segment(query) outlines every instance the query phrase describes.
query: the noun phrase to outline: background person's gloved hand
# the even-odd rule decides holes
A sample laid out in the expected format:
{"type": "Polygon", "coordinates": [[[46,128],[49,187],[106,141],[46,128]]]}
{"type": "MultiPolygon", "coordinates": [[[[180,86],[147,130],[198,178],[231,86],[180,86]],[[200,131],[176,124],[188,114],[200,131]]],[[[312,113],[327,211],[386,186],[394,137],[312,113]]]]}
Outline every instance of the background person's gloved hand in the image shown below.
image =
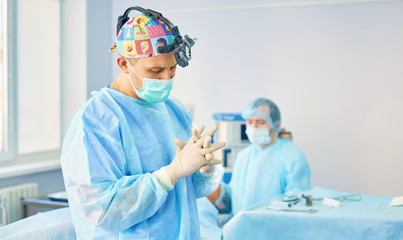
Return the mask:
{"type": "MultiPolygon", "coordinates": [[[[173,160],[169,165],[162,168],[154,172],[157,177],[161,183],[167,190],[171,190],[179,179],[192,174],[203,166],[207,164],[217,164],[221,163],[221,160],[213,159],[207,160],[205,156],[209,153],[211,153],[225,146],[226,144],[225,142],[221,142],[211,145],[207,148],[203,148],[203,145],[208,146],[203,142],[207,141],[211,142],[211,137],[217,129],[217,126],[213,126],[209,131],[197,140],[192,136],[186,145],[181,139],[175,139],[174,141],[176,149],[176,154],[173,160]]],[[[195,135],[196,129],[192,129],[193,136],[195,135]]]]}
{"type": "Polygon", "coordinates": [[[232,193],[231,189],[228,185],[223,182],[222,181],[220,185],[221,187],[219,194],[220,192],[218,199],[213,203],[216,207],[218,209],[219,213],[230,213],[232,210],[232,200],[231,202],[232,193]]]}

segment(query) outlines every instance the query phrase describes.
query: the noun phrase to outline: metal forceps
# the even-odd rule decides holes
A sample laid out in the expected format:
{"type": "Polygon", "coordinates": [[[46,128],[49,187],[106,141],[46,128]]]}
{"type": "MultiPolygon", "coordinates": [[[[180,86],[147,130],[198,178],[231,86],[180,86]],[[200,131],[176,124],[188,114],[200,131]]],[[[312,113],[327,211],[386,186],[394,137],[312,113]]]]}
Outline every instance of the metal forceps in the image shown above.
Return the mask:
{"type": "Polygon", "coordinates": [[[279,208],[273,207],[267,206],[269,207],[265,207],[269,210],[281,211],[290,212],[301,212],[310,213],[314,213],[318,211],[319,210],[311,208],[309,209],[305,209],[289,208],[279,208]]]}
{"type": "MultiPolygon", "coordinates": [[[[328,198],[334,199],[340,201],[360,201],[362,197],[361,198],[361,194],[358,194],[354,193],[352,194],[346,194],[340,195],[336,197],[330,197],[328,198]]],[[[310,198],[311,202],[313,199],[313,201],[318,200],[316,201],[321,201],[325,198],[314,198],[308,195],[309,196],[306,196],[302,195],[303,198],[310,198]]]]}

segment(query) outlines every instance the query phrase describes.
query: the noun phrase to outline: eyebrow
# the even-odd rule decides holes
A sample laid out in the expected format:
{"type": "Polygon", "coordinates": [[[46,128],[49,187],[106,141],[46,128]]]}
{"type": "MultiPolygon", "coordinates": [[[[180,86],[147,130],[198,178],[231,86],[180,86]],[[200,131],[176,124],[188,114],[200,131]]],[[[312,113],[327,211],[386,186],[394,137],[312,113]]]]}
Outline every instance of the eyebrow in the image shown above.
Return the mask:
{"type": "Polygon", "coordinates": [[[175,67],[177,66],[177,62],[175,65],[168,67],[162,67],[154,66],[148,68],[150,69],[163,69],[175,67]]]}

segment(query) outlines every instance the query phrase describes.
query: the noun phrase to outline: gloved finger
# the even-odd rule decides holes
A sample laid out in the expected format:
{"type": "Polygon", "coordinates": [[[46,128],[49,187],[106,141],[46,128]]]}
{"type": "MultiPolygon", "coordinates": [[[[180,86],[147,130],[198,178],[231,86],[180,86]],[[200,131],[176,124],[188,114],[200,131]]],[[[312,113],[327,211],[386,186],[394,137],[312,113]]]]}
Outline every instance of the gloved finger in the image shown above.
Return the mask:
{"type": "Polygon", "coordinates": [[[176,145],[175,146],[176,154],[180,153],[180,152],[182,149],[176,145]]]}
{"type": "Polygon", "coordinates": [[[192,138],[194,143],[198,141],[200,139],[200,135],[197,129],[193,128],[192,129],[192,135],[191,139],[192,138]]]}
{"type": "Polygon", "coordinates": [[[203,124],[199,126],[198,131],[199,135],[201,135],[205,128],[205,125],[203,124]]]}
{"type": "Polygon", "coordinates": [[[211,136],[207,136],[207,138],[206,136],[203,142],[203,148],[207,148],[210,147],[211,143],[211,136]]]}
{"type": "Polygon", "coordinates": [[[192,138],[194,142],[194,143],[198,141],[201,137],[201,134],[204,130],[205,126],[203,124],[199,126],[198,129],[194,128],[192,128],[192,138]]]}
{"type": "MultiPolygon", "coordinates": [[[[211,146],[211,136],[207,136],[204,140],[203,144],[203,148],[207,148],[211,146]]],[[[207,153],[205,156],[206,160],[210,160],[214,157],[212,153],[207,153]]]]}
{"type": "Polygon", "coordinates": [[[175,146],[179,148],[181,150],[183,149],[186,144],[184,141],[178,138],[175,138],[174,141],[175,146]]]}
{"type": "Polygon", "coordinates": [[[201,154],[206,155],[207,153],[211,153],[220,149],[226,146],[226,142],[219,142],[217,143],[216,143],[212,145],[208,148],[203,149],[201,150],[201,154]]]}
{"type": "Polygon", "coordinates": [[[223,209],[225,207],[224,203],[218,203],[214,205],[217,207],[215,208],[219,209],[223,209]]]}
{"type": "Polygon", "coordinates": [[[199,169],[199,172],[203,174],[211,174],[215,169],[215,165],[205,165],[199,169]]]}
{"type": "Polygon", "coordinates": [[[214,157],[212,153],[207,153],[205,156],[206,160],[209,161],[212,159],[214,158],[212,157],[214,157]]]}
{"type": "Polygon", "coordinates": [[[206,133],[201,137],[207,136],[211,136],[218,130],[218,126],[217,125],[213,125],[210,129],[206,131],[206,133]]]}
{"type": "Polygon", "coordinates": [[[212,137],[213,134],[218,130],[218,126],[217,125],[213,125],[205,134],[201,136],[201,137],[196,143],[199,147],[203,147],[202,146],[204,142],[204,139],[209,136],[212,137]],[[199,141],[202,140],[203,140],[203,141],[199,141]]]}
{"type": "Polygon", "coordinates": [[[205,165],[212,165],[221,164],[222,162],[222,160],[213,158],[213,159],[210,160],[205,162],[205,165]]]}
{"type": "Polygon", "coordinates": [[[201,172],[199,173],[205,173],[210,167],[210,165],[203,165],[205,166],[201,167],[199,171],[201,172]]]}
{"type": "Polygon", "coordinates": [[[204,130],[204,124],[200,125],[198,129],[194,128],[192,128],[192,138],[194,143],[198,141],[201,137],[201,135],[204,130]]]}

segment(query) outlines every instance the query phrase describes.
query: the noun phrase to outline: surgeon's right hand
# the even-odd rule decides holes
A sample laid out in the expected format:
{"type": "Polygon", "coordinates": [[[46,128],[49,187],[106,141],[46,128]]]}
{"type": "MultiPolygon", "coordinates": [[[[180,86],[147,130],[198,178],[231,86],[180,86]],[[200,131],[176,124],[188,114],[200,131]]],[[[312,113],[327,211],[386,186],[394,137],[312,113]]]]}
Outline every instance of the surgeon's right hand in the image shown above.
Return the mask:
{"type": "Polygon", "coordinates": [[[192,138],[186,143],[182,149],[180,146],[183,146],[183,141],[179,139],[175,139],[176,154],[173,160],[169,165],[162,168],[154,172],[163,186],[168,190],[172,190],[177,181],[181,178],[192,174],[203,166],[207,164],[217,164],[221,163],[221,160],[214,159],[208,160],[206,159],[206,155],[210,154],[215,151],[224,147],[227,144],[224,142],[219,142],[209,146],[208,148],[203,148],[203,145],[207,146],[206,145],[205,141],[211,141],[211,137],[218,128],[214,126],[196,141],[192,138]]]}

